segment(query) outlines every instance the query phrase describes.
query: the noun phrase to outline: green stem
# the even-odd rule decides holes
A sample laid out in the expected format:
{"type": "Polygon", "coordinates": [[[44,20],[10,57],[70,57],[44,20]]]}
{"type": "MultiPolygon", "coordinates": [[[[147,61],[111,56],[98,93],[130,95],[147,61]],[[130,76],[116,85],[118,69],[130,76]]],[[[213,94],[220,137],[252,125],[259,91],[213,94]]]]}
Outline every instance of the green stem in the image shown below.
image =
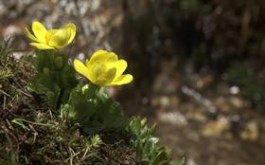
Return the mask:
{"type": "Polygon", "coordinates": [[[54,110],[59,110],[60,106],[62,102],[62,98],[64,94],[64,91],[66,90],[62,89],[61,89],[57,98],[54,106],[54,110]]]}
{"type": "Polygon", "coordinates": [[[91,83],[90,85],[89,83],[89,90],[88,97],[91,98],[93,97],[100,91],[101,87],[97,85],[91,83]]]}

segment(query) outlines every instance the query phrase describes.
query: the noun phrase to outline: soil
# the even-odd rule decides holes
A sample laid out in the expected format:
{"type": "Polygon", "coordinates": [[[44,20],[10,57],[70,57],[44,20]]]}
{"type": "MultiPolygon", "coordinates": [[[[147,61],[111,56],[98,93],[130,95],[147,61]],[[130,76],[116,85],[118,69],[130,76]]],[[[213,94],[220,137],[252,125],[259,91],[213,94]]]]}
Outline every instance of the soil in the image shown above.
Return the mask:
{"type": "MultiPolygon", "coordinates": [[[[69,128],[63,119],[52,113],[41,96],[29,91],[26,87],[34,74],[34,71],[30,64],[31,55],[24,54],[19,60],[14,58],[9,51],[10,48],[5,49],[5,46],[1,45],[0,62],[0,68],[1,72],[0,77],[0,147],[0,164],[87,164],[136,164],[139,162],[136,157],[136,152],[130,142],[131,138],[120,132],[101,133],[100,135],[85,135],[79,127],[73,126],[69,128]]],[[[13,44],[7,41],[6,43],[13,44]]]]}

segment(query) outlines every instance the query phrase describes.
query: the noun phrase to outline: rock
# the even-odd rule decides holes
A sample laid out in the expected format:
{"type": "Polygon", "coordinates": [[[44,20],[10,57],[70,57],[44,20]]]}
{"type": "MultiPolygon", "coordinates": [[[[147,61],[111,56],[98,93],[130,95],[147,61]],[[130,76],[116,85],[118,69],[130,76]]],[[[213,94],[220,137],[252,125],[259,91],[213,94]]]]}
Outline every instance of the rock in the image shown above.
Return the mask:
{"type": "Polygon", "coordinates": [[[160,105],[163,107],[168,107],[170,103],[170,101],[169,97],[165,96],[161,96],[163,97],[160,97],[160,105]]]}
{"type": "Polygon", "coordinates": [[[20,27],[13,24],[8,26],[3,30],[2,34],[3,32],[3,37],[6,38],[11,37],[9,36],[14,36],[14,35],[23,33],[23,31],[20,27]]]}
{"type": "Polygon", "coordinates": [[[218,96],[220,97],[215,98],[213,102],[214,102],[214,106],[219,110],[224,113],[226,113],[231,112],[232,108],[229,101],[228,100],[228,99],[222,96],[218,96]]]}
{"type": "Polygon", "coordinates": [[[167,123],[178,126],[179,127],[183,127],[187,125],[188,123],[186,118],[182,113],[178,112],[160,112],[158,115],[159,121],[167,123]]]}
{"type": "Polygon", "coordinates": [[[229,92],[232,94],[238,94],[240,92],[240,88],[237,86],[233,86],[229,88],[229,92]]]}
{"type": "Polygon", "coordinates": [[[255,121],[251,121],[247,123],[245,128],[241,133],[240,135],[241,139],[249,141],[257,141],[259,138],[259,130],[258,123],[255,121]]]}
{"type": "Polygon", "coordinates": [[[187,113],[187,118],[193,120],[194,120],[201,123],[206,122],[207,118],[205,114],[202,112],[204,112],[203,109],[198,109],[195,111],[191,111],[187,113]]]}
{"type": "Polygon", "coordinates": [[[223,133],[229,129],[229,122],[227,118],[223,117],[219,117],[219,118],[216,119],[218,120],[212,120],[207,123],[204,127],[202,131],[202,134],[205,136],[210,137],[214,137],[222,135],[223,133]]]}
{"type": "Polygon", "coordinates": [[[244,107],[244,100],[243,102],[242,98],[235,96],[234,96],[230,98],[230,101],[231,105],[238,109],[240,109],[244,107]]]}

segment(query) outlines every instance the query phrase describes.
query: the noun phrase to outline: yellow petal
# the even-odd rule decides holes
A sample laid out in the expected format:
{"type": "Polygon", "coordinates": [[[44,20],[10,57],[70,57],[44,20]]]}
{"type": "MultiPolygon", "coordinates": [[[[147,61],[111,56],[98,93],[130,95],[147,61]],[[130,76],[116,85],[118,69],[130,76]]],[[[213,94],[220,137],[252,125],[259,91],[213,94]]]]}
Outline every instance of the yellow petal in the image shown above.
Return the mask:
{"type": "Polygon", "coordinates": [[[66,25],[65,28],[68,32],[70,35],[69,39],[68,40],[68,44],[70,44],[73,40],[76,35],[76,28],[75,24],[71,23],[70,23],[66,25]]]}
{"type": "Polygon", "coordinates": [[[25,32],[26,30],[26,36],[32,40],[36,42],[40,42],[39,41],[26,27],[25,32]]]}
{"type": "Polygon", "coordinates": [[[107,70],[105,69],[107,68],[101,68],[103,69],[97,68],[97,70],[94,70],[93,73],[94,74],[93,77],[95,79],[91,80],[91,81],[96,84],[98,85],[105,86],[106,86],[112,82],[114,78],[116,73],[116,69],[114,68],[107,70]]]}
{"type": "Polygon", "coordinates": [[[123,75],[117,78],[115,81],[111,82],[108,86],[120,85],[127,84],[133,81],[133,76],[130,74],[126,74],[124,75],[123,75]]]}
{"type": "Polygon", "coordinates": [[[50,49],[54,49],[54,47],[52,47],[46,44],[38,43],[31,43],[29,44],[39,49],[45,50],[50,49]]]}
{"type": "Polygon", "coordinates": [[[116,74],[115,79],[122,75],[125,70],[127,67],[127,62],[124,60],[118,60],[118,61],[114,63],[116,70],[116,74]]]}
{"type": "MultiPolygon", "coordinates": [[[[102,50],[99,50],[92,54],[90,60],[87,60],[85,66],[81,61],[80,63],[82,64],[74,64],[75,69],[76,68],[77,72],[81,73],[83,75],[93,83],[98,85],[105,86],[114,86],[126,84],[130,83],[133,79],[133,76],[130,74],[122,75],[125,70],[127,67],[127,62],[124,60],[118,60],[118,56],[115,53],[102,50]],[[78,70],[78,65],[82,65],[82,67],[80,66],[78,70]]],[[[78,63],[76,62],[74,61],[74,63],[78,63]]]]}
{"type": "Polygon", "coordinates": [[[32,25],[32,29],[35,36],[40,42],[45,43],[46,43],[46,39],[45,36],[47,32],[47,30],[43,24],[37,21],[34,21],[32,25]]]}
{"type": "Polygon", "coordinates": [[[72,42],[76,34],[76,26],[74,24],[70,23],[71,24],[66,25],[64,29],[55,29],[51,30],[46,34],[46,38],[47,42],[49,45],[54,47],[58,49],[66,46],[72,42]]]}
{"type": "Polygon", "coordinates": [[[75,58],[73,65],[74,63],[74,67],[77,72],[85,77],[89,80],[91,81],[91,77],[90,79],[91,75],[90,77],[90,72],[87,68],[80,60],[76,59],[75,58]]]}
{"type": "Polygon", "coordinates": [[[87,61],[86,65],[88,66],[93,65],[93,63],[100,61],[100,63],[105,63],[106,61],[110,61],[108,62],[112,61],[114,62],[118,60],[118,58],[116,54],[103,50],[99,50],[94,53],[92,55],[89,61],[87,61]]]}
{"type": "Polygon", "coordinates": [[[68,31],[60,29],[55,29],[57,30],[53,29],[55,30],[50,30],[46,35],[46,39],[48,44],[53,47],[58,48],[58,49],[61,48],[65,47],[68,43],[68,41],[70,37],[70,33],[68,33],[68,31]]]}

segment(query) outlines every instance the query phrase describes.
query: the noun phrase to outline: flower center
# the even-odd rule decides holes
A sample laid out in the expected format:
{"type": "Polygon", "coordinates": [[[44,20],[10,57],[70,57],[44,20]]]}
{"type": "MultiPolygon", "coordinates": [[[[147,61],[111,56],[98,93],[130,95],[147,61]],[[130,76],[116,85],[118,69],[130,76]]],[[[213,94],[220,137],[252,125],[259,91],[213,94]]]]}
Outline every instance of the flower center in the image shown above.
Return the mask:
{"type": "Polygon", "coordinates": [[[93,66],[93,71],[94,83],[102,85],[105,85],[111,82],[114,78],[116,73],[116,69],[114,68],[107,68],[106,65],[105,65],[101,63],[95,63],[93,66]]]}
{"type": "Polygon", "coordinates": [[[59,29],[60,30],[52,30],[48,31],[45,37],[46,37],[46,43],[51,46],[58,48],[64,47],[67,43],[69,38],[69,34],[68,31],[59,29]]]}

